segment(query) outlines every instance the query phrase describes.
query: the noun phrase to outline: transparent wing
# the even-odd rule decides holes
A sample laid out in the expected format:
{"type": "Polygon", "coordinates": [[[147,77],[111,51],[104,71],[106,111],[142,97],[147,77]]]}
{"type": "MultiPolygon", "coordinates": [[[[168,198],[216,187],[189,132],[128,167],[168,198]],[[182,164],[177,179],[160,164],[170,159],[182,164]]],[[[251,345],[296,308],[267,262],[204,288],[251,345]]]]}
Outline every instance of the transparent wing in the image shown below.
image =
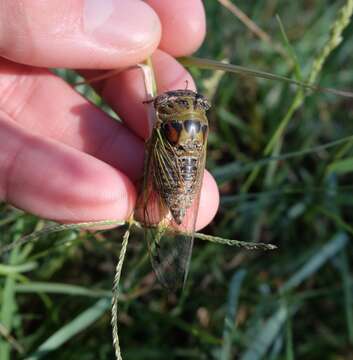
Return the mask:
{"type": "Polygon", "coordinates": [[[197,195],[192,206],[186,210],[185,220],[182,225],[176,225],[173,220],[167,219],[167,222],[163,223],[156,227],[147,230],[147,239],[150,245],[151,262],[157,276],[162,285],[169,290],[175,292],[183,288],[188,274],[193,245],[195,225],[199,200],[199,195],[197,195]]]}
{"type": "Polygon", "coordinates": [[[145,234],[149,248],[150,256],[152,265],[158,279],[163,286],[167,289],[174,292],[183,288],[188,272],[192,250],[196,220],[199,206],[200,192],[205,162],[205,153],[200,159],[198,169],[196,190],[192,205],[181,202],[181,207],[184,207],[185,213],[184,219],[181,225],[177,225],[173,219],[171,214],[165,203],[160,195],[157,191],[154,184],[162,180],[162,172],[169,174],[177,178],[181,174],[173,173],[178,171],[177,162],[170,152],[165,150],[165,145],[156,140],[152,146],[146,168],[145,192],[144,201],[144,218],[145,224],[149,224],[145,230],[145,234]]]}

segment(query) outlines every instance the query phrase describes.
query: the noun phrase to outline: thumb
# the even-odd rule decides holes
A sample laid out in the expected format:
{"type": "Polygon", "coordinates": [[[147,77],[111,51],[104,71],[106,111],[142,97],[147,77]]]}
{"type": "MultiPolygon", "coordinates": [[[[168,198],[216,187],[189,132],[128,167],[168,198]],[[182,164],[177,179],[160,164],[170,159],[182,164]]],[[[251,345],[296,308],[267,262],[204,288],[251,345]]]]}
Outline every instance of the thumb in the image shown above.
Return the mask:
{"type": "Polygon", "coordinates": [[[151,54],[158,45],[161,34],[161,26],[157,15],[147,4],[140,0],[56,0],[44,1],[22,0],[0,0],[0,55],[13,61],[30,65],[46,67],[92,68],[103,69],[122,67],[133,65],[143,60],[151,54]]]}

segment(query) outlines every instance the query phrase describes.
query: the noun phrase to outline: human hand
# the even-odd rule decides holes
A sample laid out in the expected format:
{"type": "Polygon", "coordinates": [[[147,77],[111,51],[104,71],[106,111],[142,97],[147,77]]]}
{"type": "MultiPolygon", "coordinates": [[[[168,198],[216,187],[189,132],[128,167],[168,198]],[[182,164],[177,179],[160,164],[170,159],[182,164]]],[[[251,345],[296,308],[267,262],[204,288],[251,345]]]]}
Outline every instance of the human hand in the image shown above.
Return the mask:
{"type": "MultiPolygon", "coordinates": [[[[47,68],[60,67],[79,69],[123,69],[142,61],[152,54],[158,85],[160,92],[184,87],[187,79],[190,90],[195,88],[191,76],[172,56],[189,55],[198,48],[205,36],[205,23],[203,7],[200,0],[105,0],[54,0],[37,2],[29,0],[0,0],[1,9],[0,16],[0,199],[39,216],[62,222],[77,222],[110,219],[122,220],[128,218],[134,208],[136,200],[136,188],[134,184],[143,175],[144,142],[150,131],[145,107],[142,103],[145,98],[143,77],[139,69],[124,70],[113,78],[100,82],[96,87],[98,91],[123,120],[123,124],[118,123],[86,100],[61,79],[50,72],[47,68]]],[[[197,229],[207,225],[215,215],[219,201],[218,189],[212,177],[206,170],[202,189],[197,229]]]]}

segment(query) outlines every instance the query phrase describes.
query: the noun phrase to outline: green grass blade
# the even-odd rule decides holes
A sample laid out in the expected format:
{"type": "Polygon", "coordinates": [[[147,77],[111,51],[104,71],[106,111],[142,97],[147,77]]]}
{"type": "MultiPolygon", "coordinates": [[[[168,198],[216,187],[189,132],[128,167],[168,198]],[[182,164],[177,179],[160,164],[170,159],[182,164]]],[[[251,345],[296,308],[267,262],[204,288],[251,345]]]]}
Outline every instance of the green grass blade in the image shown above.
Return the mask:
{"type": "Polygon", "coordinates": [[[12,336],[9,333],[8,329],[5,327],[0,323],[0,339],[1,337],[5,339],[12,347],[14,349],[20,354],[24,354],[24,350],[21,344],[12,336]]]}
{"type": "Polygon", "coordinates": [[[237,309],[238,304],[238,300],[242,283],[246,274],[246,270],[238,270],[233,276],[231,280],[230,285],[228,296],[227,306],[227,310],[224,322],[223,335],[223,344],[221,350],[220,360],[229,360],[233,358],[231,353],[232,337],[235,327],[235,320],[237,309]]]}
{"type": "Polygon", "coordinates": [[[16,284],[15,289],[17,293],[46,293],[61,294],[71,296],[81,296],[97,298],[106,297],[111,297],[111,290],[89,289],[81,286],[65,284],[50,282],[36,282],[32,281],[32,282],[21,284],[16,284]]]}
{"type": "Polygon", "coordinates": [[[291,317],[291,314],[288,314],[288,316],[286,322],[286,360],[294,360],[295,358],[294,353],[293,334],[293,329],[291,317]]]}
{"type": "Polygon", "coordinates": [[[298,286],[305,280],[313,274],[331,258],[334,256],[346,246],[348,242],[348,236],[344,233],[338,233],[325,245],[314,255],[309,259],[305,265],[301,268],[287,281],[283,285],[280,290],[281,293],[284,293],[298,286]]]}
{"type": "Polygon", "coordinates": [[[342,279],[343,284],[344,302],[344,306],[346,315],[345,317],[347,325],[348,339],[350,344],[353,345],[353,300],[352,287],[351,282],[352,284],[352,278],[349,266],[349,261],[347,251],[343,250],[341,254],[340,268],[342,279]]]}
{"type": "MultiPolygon", "coordinates": [[[[280,292],[282,294],[300,285],[305,280],[313,274],[318,271],[318,269],[347,245],[348,241],[348,236],[344,233],[339,233],[327,244],[324,247],[308,260],[306,264],[301,268],[281,287],[280,292]]],[[[288,321],[289,312],[291,314],[294,308],[289,311],[286,305],[282,303],[279,310],[276,311],[261,329],[261,331],[258,336],[254,340],[250,347],[241,358],[241,360],[255,360],[262,359],[264,355],[275,340],[285,322],[288,321]]]]}
{"type": "Polygon", "coordinates": [[[0,264],[0,275],[6,275],[22,273],[27,272],[34,270],[38,266],[36,262],[30,262],[19,265],[6,265],[0,264]]]}
{"type": "Polygon", "coordinates": [[[284,82],[295,85],[303,89],[307,89],[324,93],[328,93],[349,98],[353,98],[353,92],[349,91],[340,90],[332,88],[326,88],[299,81],[283,76],[279,75],[275,75],[271,73],[263,71],[251,69],[246,67],[232,64],[223,63],[219,61],[208,59],[193,57],[185,57],[177,59],[185,66],[194,66],[201,69],[215,70],[219,70],[237,74],[247,75],[249,76],[272,80],[284,82]]]}
{"type": "Polygon", "coordinates": [[[289,57],[294,65],[296,79],[301,82],[303,77],[299,61],[295,52],[290,43],[288,38],[283,24],[279,15],[277,13],[276,18],[279,25],[283,41],[284,47],[285,45],[286,52],[289,57]]]}
{"type": "Polygon", "coordinates": [[[240,357],[240,360],[258,360],[263,359],[263,357],[266,353],[271,345],[277,337],[281,330],[288,316],[288,311],[287,306],[281,305],[277,311],[268,319],[262,327],[259,335],[255,337],[250,345],[248,350],[240,357]]]}
{"type": "Polygon", "coordinates": [[[51,336],[41,345],[38,348],[33,354],[26,358],[26,360],[37,360],[42,358],[47,355],[51,352],[59,348],[64,344],[71,339],[76,335],[84,331],[103,315],[110,307],[110,299],[105,298],[100,300],[93,305],[78,316],[69,323],[57,331],[51,336]]]}
{"type": "Polygon", "coordinates": [[[332,163],[328,166],[327,172],[330,173],[334,172],[340,175],[351,173],[353,170],[353,157],[349,157],[341,160],[336,161],[332,163]]]}
{"type": "Polygon", "coordinates": [[[330,211],[329,209],[325,208],[318,207],[317,210],[328,218],[332,220],[338,228],[343,229],[341,230],[345,231],[351,235],[353,235],[353,226],[348,223],[344,221],[342,217],[334,211],[330,211]]]}
{"type": "Polygon", "coordinates": [[[11,244],[0,247],[0,255],[1,255],[19,246],[21,246],[27,243],[36,241],[43,236],[51,234],[57,232],[68,230],[77,230],[83,228],[92,228],[100,226],[108,226],[112,225],[121,226],[125,224],[125,222],[114,220],[104,220],[100,221],[90,222],[85,222],[73,224],[56,224],[45,227],[45,228],[18,239],[11,244]]]}
{"type": "MultiPolygon", "coordinates": [[[[272,156],[255,161],[248,164],[242,164],[237,161],[230,163],[226,165],[220,166],[214,169],[213,174],[216,177],[217,181],[222,182],[234,179],[237,176],[241,174],[246,173],[252,170],[257,167],[261,167],[275,161],[282,161],[296,158],[320,152],[343,144],[349,142],[353,141],[353,136],[348,136],[343,138],[321,145],[297,151],[291,152],[276,156],[272,156]]],[[[333,171],[330,167],[328,171],[333,171]]]]}
{"type": "MultiPolygon", "coordinates": [[[[14,317],[16,313],[17,305],[15,294],[16,278],[17,273],[9,273],[6,277],[4,287],[0,293],[1,297],[0,308],[0,322],[7,330],[10,335],[13,327],[13,323],[14,317]]],[[[0,337],[0,360],[9,360],[10,356],[11,346],[9,342],[4,340],[0,337]]],[[[9,257],[9,266],[17,266],[21,258],[21,255],[19,249],[13,249],[9,257]]],[[[13,235],[14,239],[19,238],[23,227],[23,222],[21,218],[15,225],[13,235]]]]}
{"type": "MultiPolygon", "coordinates": [[[[1,304],[0,321],[3,326],[10,332],[11,332],[13,324],[13,317],[16,311],[16,306],[15,290],[16,280],[13,274],[9,273],[6,278],[5,283],[2,294],[1,304]]],[[[10,343],[1,338],[0,339],[0,360],[10,360],[10,354],[11,348],[10,343]]],[[[11,253],[10,260],[10,264],[16,264],[17,259],[18,255],[18,249],[16,249],[11,253]]]]}
{"type": "MultiPolygon", "coordinates": [[[[308,83],[311,84],[315,82],[321,71],[324,64],[333,50],[339,45],[343,38],[342,34],[344,30],[348,25],[353,11],[353,0],[347,0],[345,5],[341,9],[332,27],[331,34],[329,38],[314,60],[310,70],[308,83]]],[[[303,105],[306,95],[303,90],[305,86],[299,87],[291,104],[265,148],[264,155],[279,155],[282,148],[283,138],[286,129],[297,110],[303,105]]],[[[258,166],[251,172],[242,188],[242,192],[247,192],[252,185],[259,174],[260,170],[258,166]]],[[[268,172],[266,176],[267,181],[274,177],[275,168],[275,164],[271,164],[268,172]]],[[[352,93],[345,94],[352,98],[352,93]]]]}

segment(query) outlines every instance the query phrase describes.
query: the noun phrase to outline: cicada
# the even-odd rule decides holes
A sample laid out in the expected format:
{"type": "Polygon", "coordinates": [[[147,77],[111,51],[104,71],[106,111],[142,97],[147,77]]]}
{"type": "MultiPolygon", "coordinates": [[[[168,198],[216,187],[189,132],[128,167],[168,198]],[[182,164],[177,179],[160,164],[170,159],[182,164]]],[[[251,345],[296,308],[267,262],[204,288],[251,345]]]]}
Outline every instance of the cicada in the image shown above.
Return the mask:
{"type": "Polygon", "coordinates": [[[146,144],[146,152],[145,175],[142,196],[142,212],[152,265],[157,276],[162,285],[172,291],[183,288],[187,275],[192,251],[195,227],[199,207],[200,195],[205,165],[207,140],[209,128],[206,112],[210,107],[209,102],[200,94],[190,90],[176,90],[166,92],[152,100],[155,111],[155,124],[150,138],[146,144]]]}

